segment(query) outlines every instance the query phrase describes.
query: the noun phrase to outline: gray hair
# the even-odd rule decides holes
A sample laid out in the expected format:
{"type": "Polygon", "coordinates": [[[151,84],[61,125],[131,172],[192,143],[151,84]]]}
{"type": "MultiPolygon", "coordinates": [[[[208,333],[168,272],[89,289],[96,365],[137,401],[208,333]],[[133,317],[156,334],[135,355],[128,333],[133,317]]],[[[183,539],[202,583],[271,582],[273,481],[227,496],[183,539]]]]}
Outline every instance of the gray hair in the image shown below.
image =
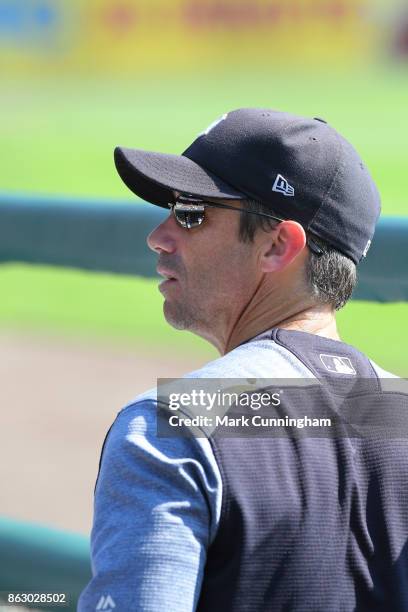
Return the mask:
{"type": "MultiPolygon", "coordinates": [[[[309,289],[314,299],[321,304],[329,304],[336,310],[341,309],[351,297],[357,281],[356,266],[353,261],[314,235],[307,233],[323,251],[320,255],[310,250],[305,272],[309,289]]],[[[253,242],[255,234],[259,229],[267,231],[277,226],[279,222],[263,217],[244,213],[240,215],[239,239],[244,242],[253,242]]],[[[242,202],[246,209],[255,212],[263,212],[267,214],[274,214],[269,207],[255,200],[246,200],[242,202]]]]}

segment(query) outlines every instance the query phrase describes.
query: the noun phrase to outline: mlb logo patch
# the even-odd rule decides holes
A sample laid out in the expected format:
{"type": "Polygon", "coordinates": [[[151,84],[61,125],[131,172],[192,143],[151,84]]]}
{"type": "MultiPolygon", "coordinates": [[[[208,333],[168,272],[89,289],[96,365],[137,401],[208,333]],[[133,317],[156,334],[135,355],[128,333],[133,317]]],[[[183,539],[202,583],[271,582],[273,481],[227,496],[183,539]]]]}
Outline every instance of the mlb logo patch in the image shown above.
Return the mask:
{"type": "Polygon", "coordinates": [[[342,374],[355,375],[357,374],[350,359],[347,357],[325,354],[320,354],[320,359],[322,363],[326,370],[332,373],[337,374],[342,374]]]}

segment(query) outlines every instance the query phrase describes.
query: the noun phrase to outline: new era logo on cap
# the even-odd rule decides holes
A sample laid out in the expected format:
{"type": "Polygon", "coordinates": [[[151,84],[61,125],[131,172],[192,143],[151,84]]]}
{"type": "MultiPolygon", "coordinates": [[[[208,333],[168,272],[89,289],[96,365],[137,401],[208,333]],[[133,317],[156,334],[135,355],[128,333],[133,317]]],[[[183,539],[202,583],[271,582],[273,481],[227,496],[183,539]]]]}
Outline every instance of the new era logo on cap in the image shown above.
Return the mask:
{"type": "Polygon", "coordinates": [[[290,197],[294,197],[295,191],[294,189],[282,175],[278,174],[276,178],[275,182],[272,188],[272,191],[283,194],[285,196],[290,197]]]}

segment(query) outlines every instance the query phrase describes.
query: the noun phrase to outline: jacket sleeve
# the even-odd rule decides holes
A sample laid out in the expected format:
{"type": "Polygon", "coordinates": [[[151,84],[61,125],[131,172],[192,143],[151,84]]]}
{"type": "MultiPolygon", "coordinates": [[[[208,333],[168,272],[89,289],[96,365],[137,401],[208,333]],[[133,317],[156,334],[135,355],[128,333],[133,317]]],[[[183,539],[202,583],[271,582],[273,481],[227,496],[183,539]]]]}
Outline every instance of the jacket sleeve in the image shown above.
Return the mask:
{"type": "Polygon", "coordinates": [[[91,535],[92,579],[81,595],[78,608],[80,612],[95,610],[100,603],[114,602],[116,612],[161,612],[166,609],[175,612],[190,612],[195,609],[199,597],[208,547],[215,535],[221,502],[221,478],[208,440],[176,437],[160,439],[157,435],[157,411],[154,401],[148,400],[131,405],[120,412],[108,434],[103,448],[94,501],[94,521],[91,535]]]}

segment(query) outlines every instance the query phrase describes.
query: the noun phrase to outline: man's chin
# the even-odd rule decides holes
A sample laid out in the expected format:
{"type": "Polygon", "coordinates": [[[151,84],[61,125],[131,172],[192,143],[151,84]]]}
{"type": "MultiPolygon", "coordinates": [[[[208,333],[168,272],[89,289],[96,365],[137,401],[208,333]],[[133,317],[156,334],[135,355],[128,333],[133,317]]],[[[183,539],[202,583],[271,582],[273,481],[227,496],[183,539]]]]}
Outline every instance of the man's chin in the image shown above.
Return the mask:
{"type": "Polygon", "coordinates": [[[179,307],[173,303],[169,303],[169,301],[165,299],[163,306],[163,311],[166,322],[170,325],[175,329],[180,330],[187,330],[191,328],[187,323],[186,317],[184,316],[179,307]]]}

